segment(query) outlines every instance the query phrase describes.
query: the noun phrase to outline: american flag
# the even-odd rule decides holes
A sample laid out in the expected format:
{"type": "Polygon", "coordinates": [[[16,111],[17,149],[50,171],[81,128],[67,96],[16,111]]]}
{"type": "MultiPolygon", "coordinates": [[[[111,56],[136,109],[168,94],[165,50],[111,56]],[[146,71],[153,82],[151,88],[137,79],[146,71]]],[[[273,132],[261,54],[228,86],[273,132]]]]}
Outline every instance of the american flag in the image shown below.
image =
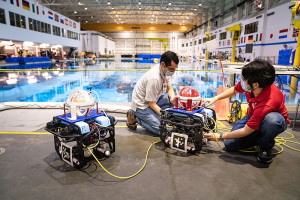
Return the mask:
{"type": "Polygon", "coordinates": [[[299,29],[295,29],[294,27],[293,32],[293,37],[298,37],[299,31],[299,29]]]}

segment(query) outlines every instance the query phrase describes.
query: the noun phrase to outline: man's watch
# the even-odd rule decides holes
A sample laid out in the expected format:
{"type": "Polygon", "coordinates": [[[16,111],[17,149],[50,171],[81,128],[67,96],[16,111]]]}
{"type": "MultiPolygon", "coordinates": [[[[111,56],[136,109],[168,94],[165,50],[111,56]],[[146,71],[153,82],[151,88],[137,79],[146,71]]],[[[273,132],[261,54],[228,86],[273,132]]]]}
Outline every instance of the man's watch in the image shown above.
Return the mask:
{"type": "Polygon", "coordinates": [[[220,133],[220,139],[218,140],[223,141],[224,141],[223,134],[224,133],[220,133]]]}

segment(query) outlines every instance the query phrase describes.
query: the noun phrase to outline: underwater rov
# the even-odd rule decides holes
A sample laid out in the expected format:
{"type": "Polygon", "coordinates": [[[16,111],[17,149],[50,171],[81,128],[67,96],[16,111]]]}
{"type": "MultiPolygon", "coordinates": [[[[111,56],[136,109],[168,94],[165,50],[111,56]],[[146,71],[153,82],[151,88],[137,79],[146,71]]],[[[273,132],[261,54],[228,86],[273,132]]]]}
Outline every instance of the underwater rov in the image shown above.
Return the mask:
{"type": "Polygon", "coordinates": [[[64,106],[64,114],[53,117],[52,121],[47,123],[45,130],[53,134],[54,136],[54,144],[56,152],[63,161],[78,169],[84,167],[93,157],[91,151],[97,157],[109,156],[111,153],[115,152],[115,125],[116,123],[114,117],[107,116],[105,112],[98,112],[98,102],[95,101],[92,95],[92,92],[88,92],[83,90],[73,92],[69,97],[66,104],[64,106]],[[67,107],[68,111],[65,111],[67,107]]]}
{"type": "Polygon", "coordinates": [[[216,131],[215,127],[216,125],[216,115],[213,109],[203,107],[199,107],[201,103],[202,98],[198,91],[193,87],[189,86],[181,89],[179,93],[179,97],[175,98],[174,108],[171,108],[161,111],[161,115],[160,136],[161,140],[165,143],[165,145],[173,149],[187,153],[196,153],[200,151],[205,144],[206,146],[207,140],[203,138],[203,132],[216,131]]]}

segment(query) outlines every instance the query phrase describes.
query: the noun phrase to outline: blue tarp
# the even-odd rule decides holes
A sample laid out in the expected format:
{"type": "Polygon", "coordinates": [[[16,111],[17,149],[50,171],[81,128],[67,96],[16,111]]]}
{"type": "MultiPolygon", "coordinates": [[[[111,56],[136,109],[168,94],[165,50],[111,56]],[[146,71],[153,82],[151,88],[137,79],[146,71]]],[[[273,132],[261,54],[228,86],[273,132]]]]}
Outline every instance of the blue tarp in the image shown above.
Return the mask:
{"type": "Polygon", "coordinates": [[[50,58],[48,57],[8,57],[5,59],[6,63],[13,63],[28,62],[35,62],[50,61],[50,58]]]}

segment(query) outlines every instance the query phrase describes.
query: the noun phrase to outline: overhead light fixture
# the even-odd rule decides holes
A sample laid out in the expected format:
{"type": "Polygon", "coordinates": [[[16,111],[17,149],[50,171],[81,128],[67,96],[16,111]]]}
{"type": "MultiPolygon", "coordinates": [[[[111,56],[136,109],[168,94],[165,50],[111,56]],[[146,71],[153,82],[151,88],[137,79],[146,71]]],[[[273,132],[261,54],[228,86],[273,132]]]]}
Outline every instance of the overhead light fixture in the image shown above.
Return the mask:
{"type": "Polygon", "coordinates": [[[82,5],[81,2],[78,2],[78,5],[82,5]]]}
{"type": "Polygon", "coordinates": [[[141,10],[141,7],[138,8],[141,10]]]}
{"type": "Polygon", "coordinates": [[[198,9],[194,8],[194,12],[195,11],[198,9]]]}
{"type": "Polygon", "coordinates": [[[168,10],[170,8],[167,7],[166,9],[168,10]]]}
{"type": "Polygon", "coordinates": [[[114,7],[111,8],[114,9],[114,7]]]}
{"type": "Polygon", "coordinates": [[[115,16],[118,17],[118,15],[115,16]]]}
{"type": "Polygon", "coordinates": [[[108,1],[107,4],[110,5],[110,1],[108,1]]]}
{"type": "Polygon", "coordinates": [[[154,17],[154,15],[151,16],[154,17]]]}
{"type": "Polygon", "coordinates": [[[98,21],[97,21],[98,23],[100,22],[98,21]]]}
{"type": "Polygon", "coordinates": [[[186,19],[189,19],[189,17],[186,17],[186,19]]]}
{"type": "Polygon", "coordinates": [[[185,22],[184,19],[183,22],[185,22]]]}
{"type": "Polygon", "coordinates": [[[84,9],[87,10],[87,8],[84,9]]]}
{"type": "Polygon", "coordinates": [[[202,6],[201,2],[198,6],[202,6]]]}
{"type": "Polygon", "coordinates": [[[88,23],[88,21],[85,22],[88,23]]]}
{"type": "Polygon", "coordinates": [[[74,11],[75,15],[77,12],[78,11],[74,11]]]}
{"type": "Polygon", "coordinates": [[[93,18],[93,16],[90,17],[93,18]]]}
{"type": "Polygon", "coordinates": [[[171,2],[169,2],[169,5],[171,5],[171,2]]]}
{"type": "Polygon", "coordinates": [[[138,3],[140,6],[141,2],[141,1],[139,1],[138,3]]]}
{"type": "Polygon", "coordinates": [[[121,20],[120,17],[119,20],[121,20]]]}
{"type": "Polygon", "coordinates": [[[79,15],[79,20],[81,18],[79,15]]]}

